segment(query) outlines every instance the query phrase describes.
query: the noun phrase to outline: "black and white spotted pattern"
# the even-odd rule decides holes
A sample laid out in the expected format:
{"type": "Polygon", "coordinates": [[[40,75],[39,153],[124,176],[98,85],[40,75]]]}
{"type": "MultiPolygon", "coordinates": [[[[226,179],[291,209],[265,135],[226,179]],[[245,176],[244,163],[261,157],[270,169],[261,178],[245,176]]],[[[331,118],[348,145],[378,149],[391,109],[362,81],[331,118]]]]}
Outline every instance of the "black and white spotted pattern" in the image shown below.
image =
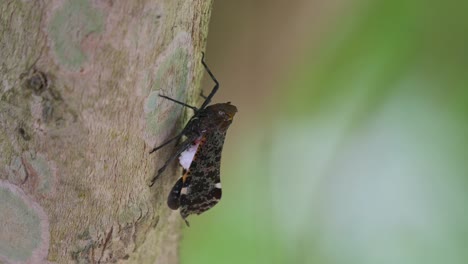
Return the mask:
{"type": "Polygon", "coordinates": [[[213,134],[207,135],[201,143],[188,171],[186,181],[187,182],[182,189],[180,199],[180,211],[181,215],[184,219],[191,214],[200,214],[214,206],[221,198],[222,193],[220,175],[220,167],[221,155],[226,132],[215,131],[213,134]]]}
{"type": "Polygon", "coordinates": [[[188,138],[179,145],[185,150],[181,152],[180,163],[186,170],[183,175],[175,184],[168,196],[168,205],[172,210],[180,209],[180,213],[184,221],[190,214],[200,214],[211,208],[218,203],[222,195],[220,173],[220,164],[222,151],[227,130],[237,109],[233,106],[227,103],[208,106],[196,122],[188,124],[187,132],[188,138]],[[196,150],[195,154],[191,153],[196,150]]]}

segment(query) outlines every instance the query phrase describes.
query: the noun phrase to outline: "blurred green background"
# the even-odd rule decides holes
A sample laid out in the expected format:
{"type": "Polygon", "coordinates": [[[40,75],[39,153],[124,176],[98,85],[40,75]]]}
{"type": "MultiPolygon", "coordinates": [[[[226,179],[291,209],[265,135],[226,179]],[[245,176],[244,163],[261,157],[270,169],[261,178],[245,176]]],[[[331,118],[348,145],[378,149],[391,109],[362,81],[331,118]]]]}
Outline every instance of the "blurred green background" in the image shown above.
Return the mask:
{"type": "MultiPolygon", "coordinates": [[[[207,61],[222,85],[215,102],[230,101],[240,109],[228,134],[223,154],[222,169],[223,199],[217,206],[202,215],[189,217],[191,228],[185,228],[180,252],[182,264],[239,263],[319,263],[323,264],[468,263],[468,1],[419,1],[299,0],[293,1],[271,0],[215,1],[208,40],[207,61]]],[[[203,87],[207,90],[213,85],[207,81],[203,87]]]]}

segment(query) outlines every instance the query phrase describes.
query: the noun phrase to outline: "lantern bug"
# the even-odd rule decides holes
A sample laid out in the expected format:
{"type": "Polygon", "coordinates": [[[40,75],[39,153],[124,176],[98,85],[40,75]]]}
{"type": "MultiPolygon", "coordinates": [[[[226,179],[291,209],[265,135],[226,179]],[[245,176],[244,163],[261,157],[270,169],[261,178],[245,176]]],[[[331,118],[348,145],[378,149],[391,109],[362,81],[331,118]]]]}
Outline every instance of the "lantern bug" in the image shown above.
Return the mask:
{"type": "Polygon", "coordinates": [[[163,95],[159,96],[193,110],[194,114],[179,134],[161,144],[150,151],[152,153],[164,147],[173,141],[177,141],[184,136],[186,139],[176,146],[175,150],[153,178],[150,185],[151,187],[157,179],[174,159],[179,156],[180,163],[183,168],[183,176],[176,181],[168,196],[167,204],[171,209],[176,210],[180,208],[180,214],[188,226],[189,224],[186,218],[191,214],[200,214],[211,208],[218,203],[221,198],[220,166],[221,154],[227,130],[231,124],[234,116],[237,112],[237,108],[229,102],[209,105],[212,99],[219,87],[219,83],[214,76],[207,65],[204,60],[204,54],[203,52],[201,62],[215,85],[208,96],[200,95],[205,99],[200,108],[195,107],[168,97],[163,95]]]}

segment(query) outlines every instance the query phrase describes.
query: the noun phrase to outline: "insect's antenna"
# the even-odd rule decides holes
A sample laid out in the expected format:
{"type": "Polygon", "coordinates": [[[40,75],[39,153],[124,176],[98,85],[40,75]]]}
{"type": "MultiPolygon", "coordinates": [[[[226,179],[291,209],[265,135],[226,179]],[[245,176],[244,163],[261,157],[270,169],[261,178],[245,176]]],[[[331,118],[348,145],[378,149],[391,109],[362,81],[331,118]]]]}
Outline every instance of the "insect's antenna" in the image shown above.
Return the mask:
{"type": "Polygon", "coordinates": [[[204,109],[210,102],[212,98],[217,91],[219,87],[219,83],[214,76],[207,65],[204,60],[205,54],[206,53],[202,52],[202,61],[201,61],[206,71],[207,71],[211,78],[215,83],[215,85],[209,95],[206,97],[204,102],[200,108],[200,109],[204,109]]]}
{"type": "Polygon", "coordinates": [[[184,103],[171,98],[163,95],[158,95],[161,97],[176,103],[188,108],[189,108],[196,112],[198,111],[198,108],[195,107],[184,103]]]}

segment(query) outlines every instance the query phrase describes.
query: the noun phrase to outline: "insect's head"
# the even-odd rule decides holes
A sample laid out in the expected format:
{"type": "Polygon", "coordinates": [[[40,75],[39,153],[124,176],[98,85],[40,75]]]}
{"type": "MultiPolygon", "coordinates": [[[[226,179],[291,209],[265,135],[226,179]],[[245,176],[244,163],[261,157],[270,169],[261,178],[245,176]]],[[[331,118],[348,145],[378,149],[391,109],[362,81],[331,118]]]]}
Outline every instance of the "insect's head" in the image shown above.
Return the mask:
{"type": "Polygon", "coordinates": [[[229,102],[226,103],[214,104],[207,107],[211,113],[213,113],[217,121],[216,122],[221,125],[220,129],[221,128],[227,129],[232,122],[234,116],[237,112],[237,108],[229,102]]]}
{"type": "Polygon", "coordinates": [[[215,105],[217,106],[218,116],[223,118],[226,121],[232,121],[234,116],[237,112],[237,108],[229,102],[221,104],[219,104],[215,105]]]}

